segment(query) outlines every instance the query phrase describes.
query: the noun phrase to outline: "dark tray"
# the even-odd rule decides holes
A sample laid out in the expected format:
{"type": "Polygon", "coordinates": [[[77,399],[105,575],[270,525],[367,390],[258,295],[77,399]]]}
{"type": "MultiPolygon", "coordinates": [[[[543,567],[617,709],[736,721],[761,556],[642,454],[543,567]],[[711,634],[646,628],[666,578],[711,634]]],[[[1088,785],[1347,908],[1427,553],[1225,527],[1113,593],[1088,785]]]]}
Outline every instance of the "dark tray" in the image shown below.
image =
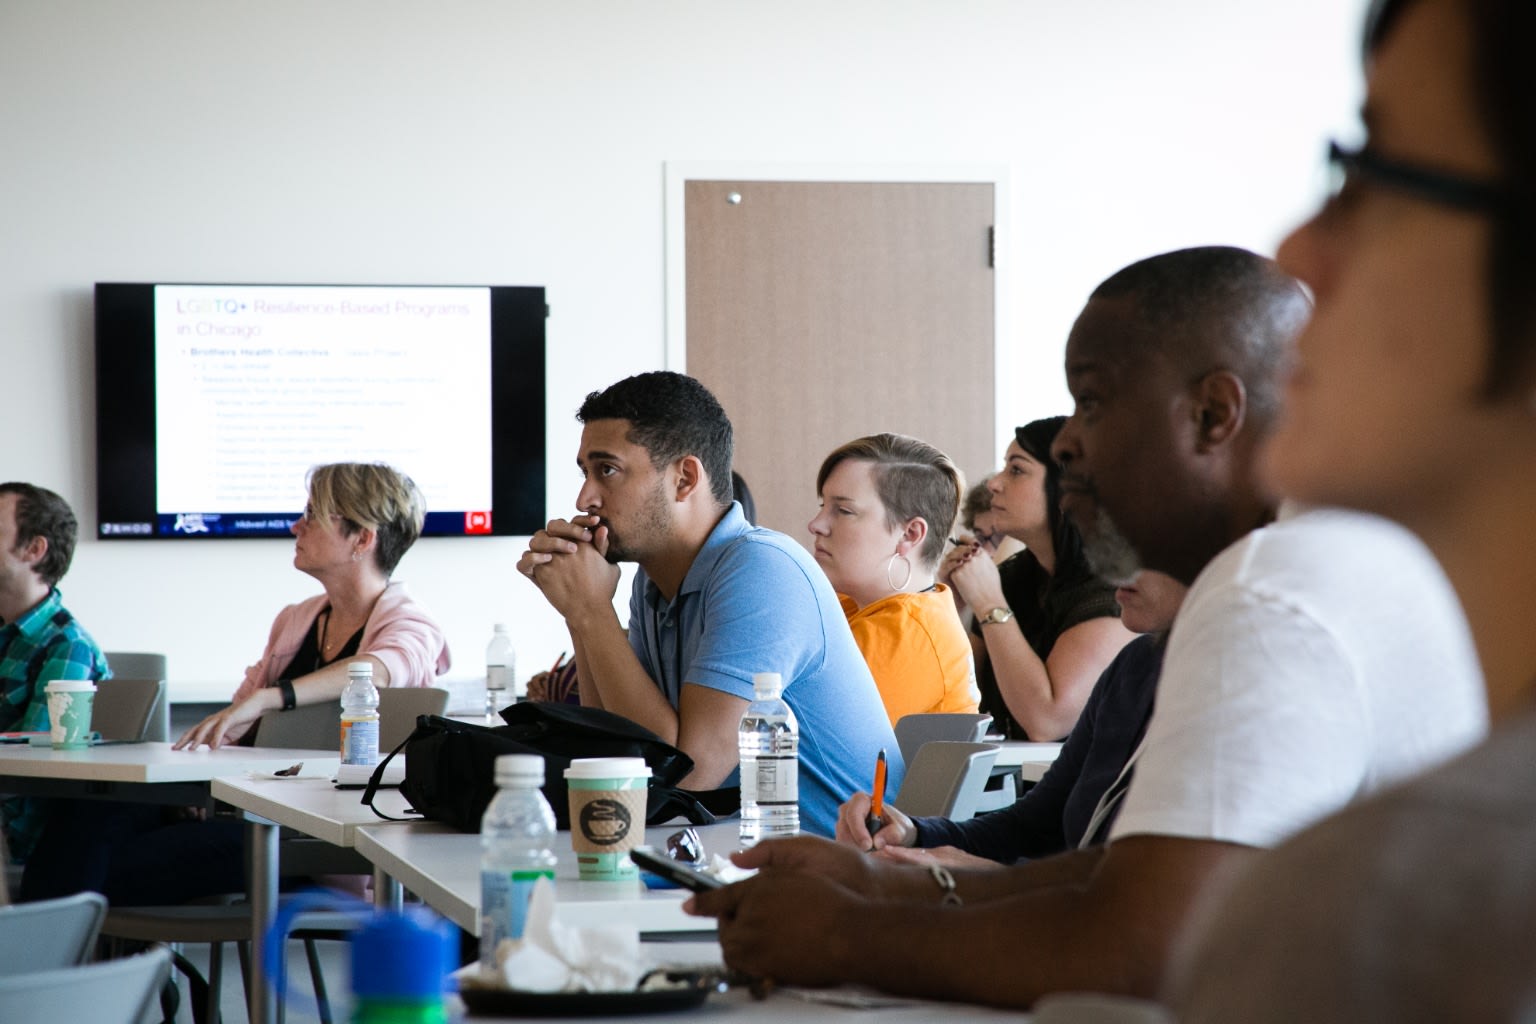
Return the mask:
{"type": "Polygon", "coordinates": [[[461,988],[459,994],[471,1016],[558,1017],[610,1016],[657,1013],[689,1009],[702,1005],[712,990],[707,987],[691,985],[621,992],[543,993],[501,989],[461,988]]]}

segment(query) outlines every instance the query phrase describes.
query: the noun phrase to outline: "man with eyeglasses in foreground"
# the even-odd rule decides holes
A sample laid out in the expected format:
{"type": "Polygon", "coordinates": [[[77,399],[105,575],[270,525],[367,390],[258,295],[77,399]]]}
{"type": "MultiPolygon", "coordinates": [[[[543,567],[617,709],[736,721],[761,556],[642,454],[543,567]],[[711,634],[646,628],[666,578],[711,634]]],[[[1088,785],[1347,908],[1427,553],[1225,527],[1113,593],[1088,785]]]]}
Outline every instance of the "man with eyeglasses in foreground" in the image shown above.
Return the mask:
{"type": "Polygon", "coordinates": [[[1309,306],[1300,288],[1270,261],[1236,248],[1209,247],[1164,254],[1130,266],[1099,285],[1068,336],[1065,371],[1076,408],[1051,452],[1063,466],[1063,509],[1076,520],[1096,571],[1113,580],[1150,568],[1192,585],[1170,635],[1156,705],[1143,742],[1100,805],[1123,800],[1108,843],[994,872],[893,866],[844,846],[801,839],[769,842],[736,856],[738,865],[764,869],[753,879],[692,898],[691,911],[717,917],[726,961],[733,968],[794,984],[866,983],[898,993],[1024,1007],[1051,992],[1088,991],[1153,996],[1180,930],[1222,874],[1330,811],[1458,751],[1479,736],[1485,720],[1475,660],[1455,598],[1433,560],[1405,531],[1370,516],[1321,511],[1281,517],[1256,475],[1257,452],[1275,422],[1281,373],[1309,306]]]}

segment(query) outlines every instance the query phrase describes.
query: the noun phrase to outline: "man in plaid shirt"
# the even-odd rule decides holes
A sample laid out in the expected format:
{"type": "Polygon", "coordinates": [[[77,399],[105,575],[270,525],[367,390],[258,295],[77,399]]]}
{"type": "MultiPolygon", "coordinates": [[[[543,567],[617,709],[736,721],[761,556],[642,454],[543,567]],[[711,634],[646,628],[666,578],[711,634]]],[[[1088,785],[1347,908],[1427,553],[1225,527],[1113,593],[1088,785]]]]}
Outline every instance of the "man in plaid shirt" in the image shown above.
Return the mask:
{"type": "MultiPolygon", "coordinates": [[[[46,730],[51,726],[43,687],[52,679],[102,680],[111,674],[101,649],[64,608],[56,585],[69,569],[77,536],[77,521],[68,504],[59,495],[28,483],[0,483],[0,731],[46,730]]],[[[13,860],[23,863],[34,845],[41,826],[39,802],[33,800],[7,799],[0,806],[0,814],[13,860]]]]}

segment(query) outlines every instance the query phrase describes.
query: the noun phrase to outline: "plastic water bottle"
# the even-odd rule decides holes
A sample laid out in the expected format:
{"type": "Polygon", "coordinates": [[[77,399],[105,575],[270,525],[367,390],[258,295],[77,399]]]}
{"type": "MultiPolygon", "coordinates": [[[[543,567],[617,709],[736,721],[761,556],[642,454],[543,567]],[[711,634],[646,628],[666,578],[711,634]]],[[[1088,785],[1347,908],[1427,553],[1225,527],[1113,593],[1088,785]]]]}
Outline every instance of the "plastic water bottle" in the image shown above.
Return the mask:
{"type": "Polygon", "coordinates": [[[494,625],[493,635],[486,649],[486,698],[485,713],[488,720],[496,722],[498,711],[507,704],[505,695],[514,674],[515,658],[510,637],[505,624],[499,623],[494,625]]]}
{"type": "Polygon", "coordinates": [[[495,950],[501,939],[522,937],[530,895],[538,878],[555,879],[555,816],[541,790],[545,777],[544,758],[538,755],[514,754],[496,757],[494,778],[499,789],[482,818],[480,957],[483,966],[495,965],[495,950]]]}
{"type": "Polygon", "coordinates": [[[372,680],[372,666],[370,662],[361,661],[348,663],[349,682],[341,697],[340,740],[340,759],[343,764],[362,765],[376,765],[379,760],[379,693],[372,680]]]}
{"type": "Polygon", "coordinates": [[[759,673],[754,676],[754,699],[742,716],[738,732],[741,804],[739,837],[742,844],[751,845],[762,839],[794,835],[799,833],[798,787],[798,724],[793,712],[782,698],[782,679],[778,673],[759,673]]]}

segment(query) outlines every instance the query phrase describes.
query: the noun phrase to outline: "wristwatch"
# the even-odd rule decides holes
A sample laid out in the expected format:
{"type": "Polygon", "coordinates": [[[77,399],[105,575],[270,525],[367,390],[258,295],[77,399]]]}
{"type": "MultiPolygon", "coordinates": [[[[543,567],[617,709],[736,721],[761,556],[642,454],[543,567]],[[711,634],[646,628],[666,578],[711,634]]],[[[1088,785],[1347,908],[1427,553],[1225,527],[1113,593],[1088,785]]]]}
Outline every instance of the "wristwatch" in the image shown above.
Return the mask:
{"type": "Polygon", "coordinates": [[[982,625],[996,624],[1006,622],[1013,618],[1014,614],[1012,610],[1005,606],[998,606],[978,617],[977,621],[982,625]]]}

